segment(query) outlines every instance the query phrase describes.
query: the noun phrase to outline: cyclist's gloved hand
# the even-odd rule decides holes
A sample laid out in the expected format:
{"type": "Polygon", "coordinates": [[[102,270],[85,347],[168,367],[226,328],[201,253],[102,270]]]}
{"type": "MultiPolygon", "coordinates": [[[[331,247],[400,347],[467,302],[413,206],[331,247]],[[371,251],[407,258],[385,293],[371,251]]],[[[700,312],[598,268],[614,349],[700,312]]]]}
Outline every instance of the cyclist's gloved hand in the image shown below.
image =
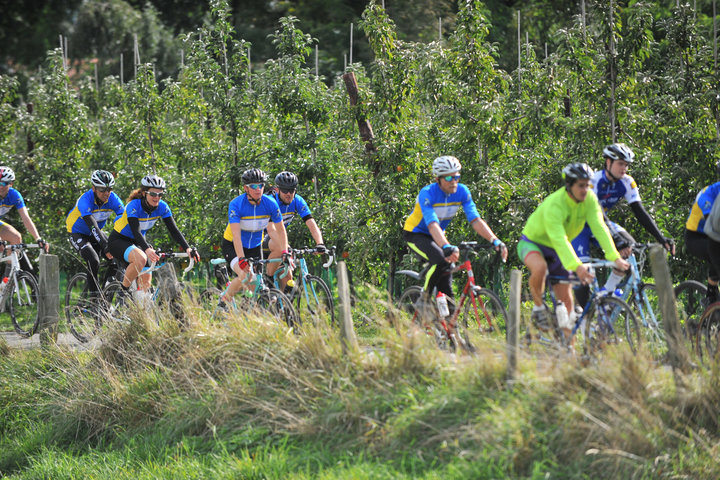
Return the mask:
{"type": "Polygon", "coordinates": [[[327,251],[327,249],[324,244],[320,243],[318,244],[317,244],[315,248],[317,253],[321,253],[320,254],[328,252],[327,251]]]}
{"type": "Polygon", "coordinates": [[[673,255],[675,254],[675,243],[673,238],[669,237],[664,237],[664,240],[663,247],[669,252],[673,255]]]}
{"type": "Polygon", "coordinates": [[[248,270],[249,268],[249,263],[245,257],[242,257],[238,259],[238,265],[241,270],[248,270]]]}
{"type": "Polygon", "coordinates": [[[38,246],[47,252],[49,249],[49,245],[44,239],[40,238],[38,238],[37,241],[38,246]]]}
{"type": "Polygon", "coordinates": [[[200,261],[200,257],[198,252],[196,248],[195,247],[191,247],[189,254],[190,258],[192,258],[195,262],[199,262],[200,261]]]}
{"type": "Polygon", "coordinates": [[[454,254],[454,253],[459,251],[458,247],[455,246],[450,244],[445,244],[442,248],[445,258],[447,258],[454,254]]]}

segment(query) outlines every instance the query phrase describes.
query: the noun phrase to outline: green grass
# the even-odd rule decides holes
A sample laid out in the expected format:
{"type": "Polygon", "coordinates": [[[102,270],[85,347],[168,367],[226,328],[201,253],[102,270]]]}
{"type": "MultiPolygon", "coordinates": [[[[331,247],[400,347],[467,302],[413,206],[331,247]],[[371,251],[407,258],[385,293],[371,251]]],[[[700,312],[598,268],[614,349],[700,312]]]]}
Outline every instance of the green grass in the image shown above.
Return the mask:
{"type": "Polygon", "coordinates": [[[107,333],[103,346],[89,353],[60,350],[14,351],[0,345],[0,476],[12,479],[301,478],[406,479],[487,478],[718,478],[720,381],[717,367],[677,377],[645,357],[610,351],[598,362],[585,368],[570,358],[520,356],[518,380],[509,388],[505,380],[504,344],[493,338],[481,343],[478,356],[457,358],[438,350],[424,334],[402,339],[386,326],[381,295],[369,293],[355,305],[369,319],[358,332],[363,351],[345,355],[335,332],[309,329],[299,337],[266,320],[227,318],[213,323],[199,306],[188,305],[189,328],[181,330],[168,318],[159,327],[136,312],[131,326],[107,333]]]}

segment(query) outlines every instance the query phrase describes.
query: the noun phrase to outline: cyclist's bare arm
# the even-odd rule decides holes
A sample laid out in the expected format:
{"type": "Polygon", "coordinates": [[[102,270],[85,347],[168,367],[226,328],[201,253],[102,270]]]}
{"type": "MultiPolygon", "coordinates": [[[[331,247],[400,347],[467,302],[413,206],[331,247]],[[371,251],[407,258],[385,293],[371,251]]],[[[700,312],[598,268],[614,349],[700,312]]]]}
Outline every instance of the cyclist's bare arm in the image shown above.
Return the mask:
{"type": "MultiPolygon", "coordinates": [[[[434,242],[441,248],[449,243],[444,233],[440,227],[438,222],[432,222],[428,225],[428,229],[432,237],[434,242]]],[[[458,262],[459,258],[459,250],[456,249],[454,253],[447,257],[446,256],[446,261],[450,263],[458,262]]]]}
{"type": "Polygon", "coordinates": [[[322,234],[314,218],[310,218],[305,222],[310,232],[312,237],[317,244],[324,244],[322,234]]]}
{"type": "MultiPolygon", "coordinates": [[[[477,234],[491,243],[498,238],[490,228],[485,221],[478,217],[471,222],[471,225],[477,234]]],[[[504,261],[507,261],[508,252],[507,248],[502,243],[501,247],[501,254],[504,261]]]]}

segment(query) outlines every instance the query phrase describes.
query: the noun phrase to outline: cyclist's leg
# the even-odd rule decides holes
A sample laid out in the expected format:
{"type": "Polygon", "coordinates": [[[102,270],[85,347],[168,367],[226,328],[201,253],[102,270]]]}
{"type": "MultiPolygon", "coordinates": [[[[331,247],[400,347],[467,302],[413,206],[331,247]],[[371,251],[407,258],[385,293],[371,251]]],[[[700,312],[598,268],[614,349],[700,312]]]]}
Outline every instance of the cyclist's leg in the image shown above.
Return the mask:
{"type": "MultiPolygon", "coordinates": [[[[613,222],[607,222],[617,249],[621,254],[624,259],[628,258],[632,252],[632,246],[636,243],[633,237],[621,226],[613,222]]],[[[609,277],[603,287],[609,292],[613,292],[618,284],[621,282],[625,275],[625,272],[613,268],[609,277]]]]}
{"type": "Polygon", "coordinates": [[[718,283],[720,268],[720,244],[711,241],[708,236],[702,233],[688,230],[686,228],[685,237],[686,249],[688,253],[704,261],[708,266],[707,294],[708,304],[712,303],[718,299],[718,283]]]}
{"type": "Polygon", "coordinates": [[[92,237],[77,233],[71,233],[70,238],[71,244],[86,262],[89,270],[88,285],[88,291],[95,295],[99,294],[100,289],[97,281],[100,264],[100,260],[95,246],[92,237]]]}
{"type": "MultiPolygon", "coordinates": [[[[267,251],[267,258],[270,259],[282,258],[283,247],[275,240],[268,235],[263,243],[263,252],[267,251]]],[[[292,276],[292,266],[288,265],[288,273],[279,279],[280,291],[284,291],[288,281],[292,276]]],[[[277,271],[281,264],[279,263],[268,263],[266,269],[268,276],[272,277],[277,271]]]]}
{"type": "MultiPolygon", "coordinates": [[[[226,262],[237,276],[230,282],[220,300],[225,303],[229,302],[236,293],[241,289],[247,289],[246,277],[250,273],[246,270],[240,269],[233,242],[223,239],[222,246],[222,252],[226,262]]],[[[244,248],[244,252],[247,258],[260,258],[262,246],[258,246],[254,248],[244,248]]]]}
{"type": "Polygon", "coordinates": [[[121,235],[116,232],[112,232],[108,240],[108,250],[116,259],[122,259],[128,263],[122,283],[122,285],[127,293],[131,284],[138,276],[142,270],[147,264],[147,258],[144,252],[130,239],[121,235]]]}
{"type": "MultiPolygon", "coordinates": [[[[22,243],[22,235],[12,226],[6,222],[0,221],[0,238],[10,244],[17,244],[22,243]]],[[[33,272],[33,268],[29,261],[28,257],[22,252],[18,257],[21,269],[29,272],[33,272]]]]}
{"type": "Polygon", "coordinates": [[[454,299],[454,293],[452,287],[452,266],[446,260],[441,248],[435,243],[430,235],[419,233],[414,233],[403,231],[404,238],[410,248],[424,259],[430,263],[431,267],[428,271],[424,280],[423,290],[426,292],[432,292],[434,288],[448,296],[454,299]]]}

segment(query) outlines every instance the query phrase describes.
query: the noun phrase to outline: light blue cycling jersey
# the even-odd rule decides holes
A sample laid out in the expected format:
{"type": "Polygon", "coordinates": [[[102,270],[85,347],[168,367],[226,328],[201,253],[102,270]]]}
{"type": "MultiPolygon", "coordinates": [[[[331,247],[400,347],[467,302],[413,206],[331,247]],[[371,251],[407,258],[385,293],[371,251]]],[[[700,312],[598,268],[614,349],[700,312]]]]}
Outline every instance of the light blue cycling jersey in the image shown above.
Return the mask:
{"type": "Polygon", "coordinates": [[[704,226],[706,221],[706,217],[712,209],[714,203],[720,193],[720,182],[717,182],[706,187],[701,190],[696,197],[685,225],[687,230],[704,233],[704,226]]]}
{"type": "Polygon", "coordinates": [[[19,210],[25,207],[24,201],[22,195],[15,189],[10,187],[7,194],[4,198],[0,199],[0,219],[4,216],[14,207],[19,210]]]}
{"type": "MultiPolygon", "coordinates": [[[[626,174],[621,177],[618,181],[614,182],[609,179],[605,169],[596,172],[591,180],[591,184],[601,206],[605,212],[615,207],[621,199],[625,198],[628,204],[640,201],[639,191],[636,183],[632,177],[626,174]]],[[[584,228],[571,242],[574,249],[579,258],[583,261],[588,261],[590,258],[590,252],[591,244],[597,244],[587,223],[584,228]]],[[[611,233],[625,232],[624,228],[606,218],[606,223],[611,233]]]]}
{"type": "Polygon", "coordinates": [[[283,220],[284,225],[287,227],[296,216],[299,216],[302,220],[306,221],[312,214],[305,200],[300,195],[296,194],[290,204],[285,204],[281,201],[277,192],[275,192],[269,195],[278,203],[283,220]]]}
{"type": "Polygon", "coordinates": [[[270,221],[276,224],[282,223],[283,219],[277,202],[270,196],[262,194],[259,205],[252,204],[249,200],[247,194],[243,193],[230,202],[228,210],[228,224],[224,232],[223,239],[233,242],[233,237],[230,225],[234,223],[239,223],[241,230],[241,240],[243,249],[250,249],[259,246],[262,242],[264,230],[270,221]]]}
{"type": "Polygon", "coordinates": [[[444,231],[458,210],[462,207],[469,223],[480,217],[469,190],[464,184],[458,184],[457,192],[450,194],[444,193],[437,182],[423,188],[418,195],[412,212],[404,224],[404,230],[415,233],[422,233],[430,235],[428,225],[433,222],[438,222],[440,228],[444,231]]]}
{"type": "Polygon", "coordinates": [[[124,211],[124,204],[118,195],[113,192],[111,192],[107,202],[101,205],[98,205],[96,196],[92,189],[83,194],[77,201],[75,205],[68,214],[66,218],[66,228],[68,233],[77,233],[87,235],[92,235],[87,223],[81,218],[90,214],[95,220],[99,229],[103,228],[107,221],[114,212],[117,217],[122,215],[124,211]]]}
{"type": "Polygon", "coordinates": [[[131,239],[135,239],[131,228],[128,222],[128,218],[137,218],[139,222],[139,228],[142,235],[145,236],[146,232],[154,226],[158,219],[163,218],[171,217],[172,215],[170,208],[166,202],[161,200],[156,208],[148,214],[142,207],[142,199],[138,198],[130,201],[126,206],[122,215],[115,220],[114,226],[114,230],[122,235],[131,239]]]}
{"type": "Polygon", "coordinates": [[[633,178],[626,174],[616,181],[609,179],[605,170],[602,170],[595,173],[591,181],[594,190],[600,204],[605,211],[612,209],[622,198],[625,198],[628,204],[640,201],[639,191],[636,183],[633,178]]]}

